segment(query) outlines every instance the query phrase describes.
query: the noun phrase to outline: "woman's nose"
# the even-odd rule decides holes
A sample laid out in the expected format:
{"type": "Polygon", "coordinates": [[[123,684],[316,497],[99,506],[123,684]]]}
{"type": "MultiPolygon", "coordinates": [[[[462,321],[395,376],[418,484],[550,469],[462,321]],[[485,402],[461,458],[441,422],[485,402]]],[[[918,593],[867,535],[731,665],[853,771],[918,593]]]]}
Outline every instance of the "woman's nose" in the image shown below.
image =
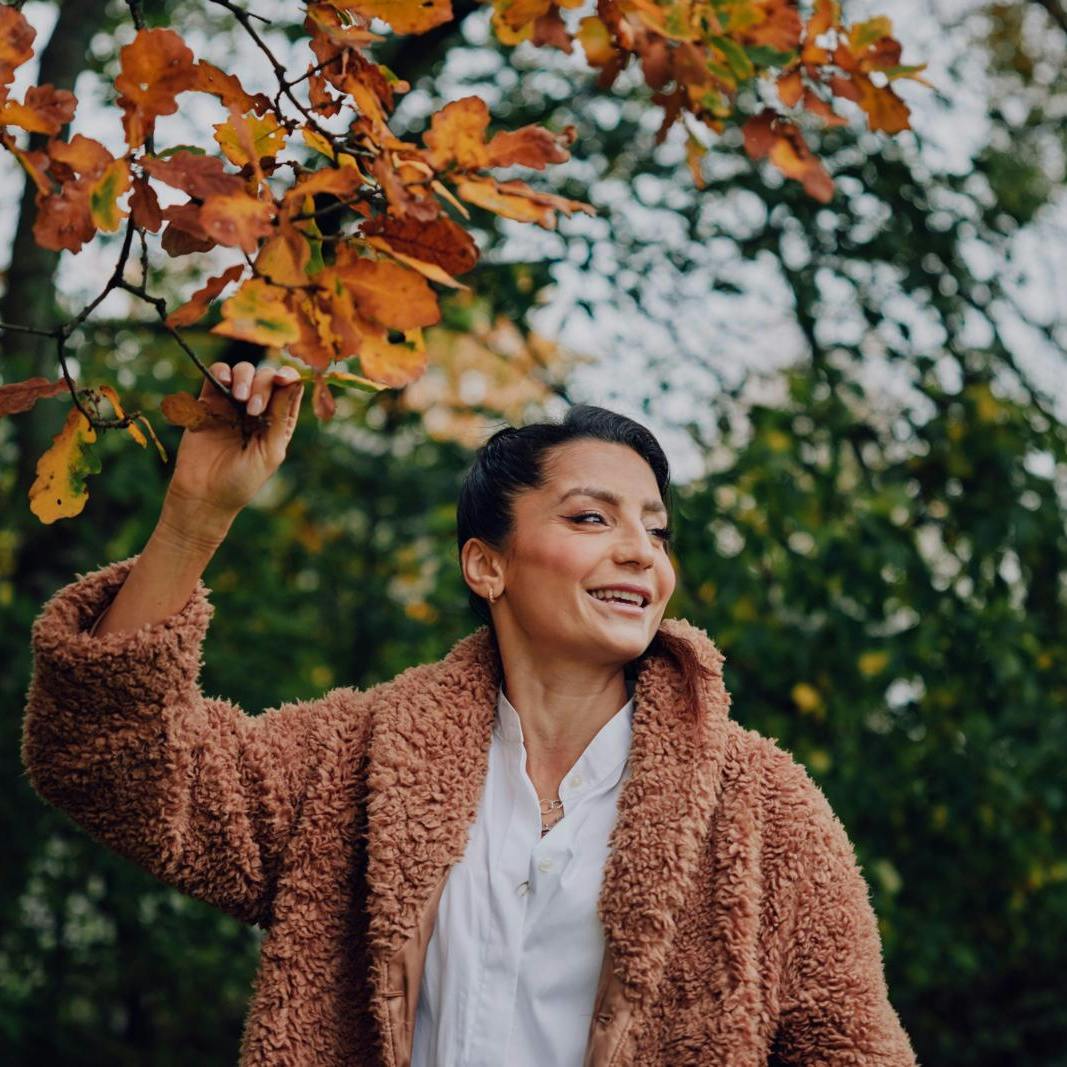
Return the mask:
{"type": "Polygon", "coordinates": [[[646,567],[652,565],[655,560],[655,547],[650,540],[651,535],[642,527],[640,532],[632,530],[621,530],[616,545],[615,556],[616,562],[624,562],[635,561],[646,567]]]}

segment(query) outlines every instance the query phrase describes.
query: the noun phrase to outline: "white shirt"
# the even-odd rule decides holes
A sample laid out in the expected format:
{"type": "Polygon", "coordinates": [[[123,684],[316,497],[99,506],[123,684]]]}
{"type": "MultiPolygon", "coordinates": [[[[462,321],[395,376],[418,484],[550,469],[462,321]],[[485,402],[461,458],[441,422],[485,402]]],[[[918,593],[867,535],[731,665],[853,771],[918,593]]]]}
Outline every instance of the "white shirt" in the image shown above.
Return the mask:
{"type": "Polygon", "coordinates": [[[630,699],[598,732],[558,787],[565,815],[541,838],[539,799],[526,770],[526,753],[519,716],[500,688],[491,740],[487,777],[464,857],[449,871],[429,943],[416,1011],[412,1067],[579,1067],[584,1056],[605,942],[596,907],[619,793],[627,775],[633,711],[632,682],[627,682],[630,699]]]}

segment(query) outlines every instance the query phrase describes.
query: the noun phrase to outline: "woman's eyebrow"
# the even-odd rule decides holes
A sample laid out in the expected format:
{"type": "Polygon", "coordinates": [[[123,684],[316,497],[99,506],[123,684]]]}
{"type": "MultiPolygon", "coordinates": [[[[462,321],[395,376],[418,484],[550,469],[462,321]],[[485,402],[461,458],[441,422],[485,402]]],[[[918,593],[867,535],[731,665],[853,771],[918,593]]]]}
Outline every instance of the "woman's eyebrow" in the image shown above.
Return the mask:
{"type": "MultiPolygon", "coordinates": [[[[619,506],[621,502],[620,498],[614,493],[606,489],[594,486],[571,487],[560,496],[557,504],[574,495],[584,495],[598,499],[615,506],[619,506]]],[[[655,512],[666,514],[667,510],[660,500],[646,500],[642,506],[642,513],[655,512]]]]}

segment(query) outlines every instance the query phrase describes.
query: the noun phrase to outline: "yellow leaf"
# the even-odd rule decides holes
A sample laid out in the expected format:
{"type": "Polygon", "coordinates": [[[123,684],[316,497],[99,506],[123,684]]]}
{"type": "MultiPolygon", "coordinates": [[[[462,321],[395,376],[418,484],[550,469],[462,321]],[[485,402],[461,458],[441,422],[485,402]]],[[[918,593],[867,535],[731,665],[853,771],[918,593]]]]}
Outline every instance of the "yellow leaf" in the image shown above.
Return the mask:
{"type": "Polygon", "coordinates": [[[287,131],[279,125],[272,113],[268,112],[263,116],[251,115],[232,117],[223,123],[214,124],[214,138],[230,162],[240,167],[265,157],[273,159],[285,146],[287,131]],[[251,159],[242,142],[247,139],[251,141],[256,153],[256,160],[251,159]],[[234,121],[242,121],[245,128],[244,132],[237,130],[234,121]]]}
{"type": "Polygon", "coordinates": [[[246,282],[238,292],[224,302],[221,309],[224,320],[212,328],[211,332],[248,341],[254,344],[278,347],[300,340],[300,332],[297,320],[284,303],[285,291],[258,279],[253,279],[246,282]]]}
{"type": "Polygon", "coordinates": [[[117,201],[129,188],[131,183],[128,165],[125,159],[116,159],[109,164],[99,178],[90,186],[89,193],[90,214],[94,225],[100,230],[112,232],[118,229],[120,221],[127,213],[118,208],[117,201]]]}
{"type": "Polygon", "coordinates": [[[77,407],[72,406],[61,430],[53,439],[52,445],[39,459],[36,466],[36,478],[29,491],[30,510],[45,524],[52,524],[56,519],[76,516],[83,510],[88,498],[85,482],[86,477],[101,470],[101,459],[87,447],[96,441],[96,434],[89,422],[77,407]]]}

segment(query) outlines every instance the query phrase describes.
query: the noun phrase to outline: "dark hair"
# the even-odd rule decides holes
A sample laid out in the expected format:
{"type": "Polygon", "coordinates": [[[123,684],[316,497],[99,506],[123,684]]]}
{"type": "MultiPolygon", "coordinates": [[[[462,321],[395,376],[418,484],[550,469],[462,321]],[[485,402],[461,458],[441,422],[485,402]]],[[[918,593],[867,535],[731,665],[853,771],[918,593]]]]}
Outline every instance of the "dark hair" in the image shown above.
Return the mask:
{"type": "MultiPolygon", "coordinates": [[[[549,450],[578,440],[597,440],[629,446],[651,467],[670,518],[672,506],[668,458],[654,435],[643,425],[623,415],[598,406],[581,404],[570,407],[561,423],[537,422],[519,428],[505,427],[493,433],[478,450],[461,486],[457,506],[457,546],[460,553],[469,538],[478,537],[497,550],[503,549],[514,527],[513,500],[524,490],[543,487],[549,450]]],[[[639,661],[652,652],[665,652],[680,666],[685,680],[688,704],[695,715],[699,712],[700,683],[710,675],[688,642],[659,630],[643,654],[626,667],[632,677],[639,661]]],[[[485,599],[468,587],[468,602],[475,615],[487,625],[495,643],[496,636],[489,607],[485,599]]]]}

